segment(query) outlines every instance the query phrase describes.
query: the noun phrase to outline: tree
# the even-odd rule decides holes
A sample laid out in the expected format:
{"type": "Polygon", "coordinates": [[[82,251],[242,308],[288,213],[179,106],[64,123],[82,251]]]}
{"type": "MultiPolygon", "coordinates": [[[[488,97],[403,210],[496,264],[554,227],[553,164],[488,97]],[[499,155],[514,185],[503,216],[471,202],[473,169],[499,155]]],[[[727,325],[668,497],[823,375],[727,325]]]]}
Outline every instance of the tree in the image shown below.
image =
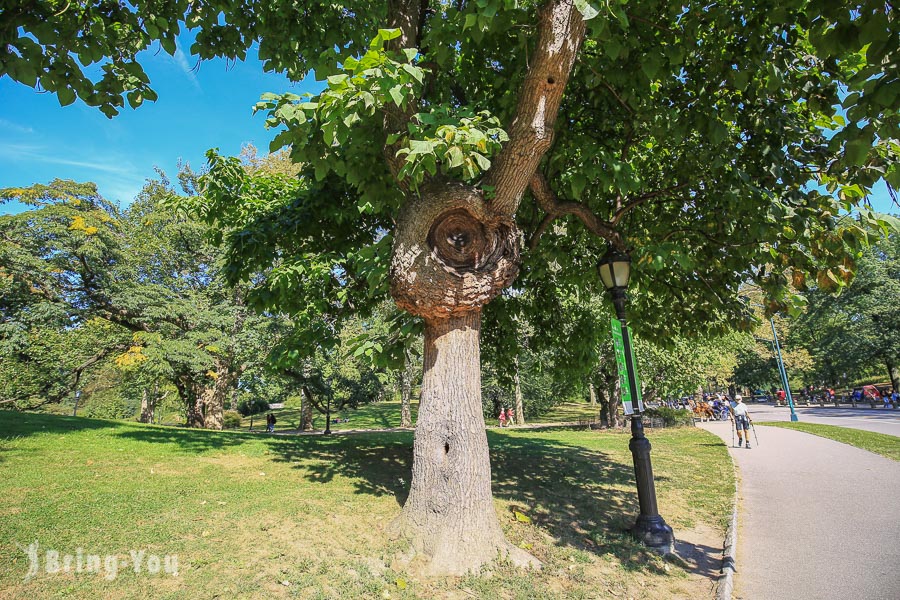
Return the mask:
{"type": "MultiPolygon", "coordinates": [[[[24,408],[60,400],[77,389],[83,371],[114,362],[143,380],[148,391],[161,380],[172,381],[184,403],[187,422],[193,426],[221,429],[224,401],[246,365],[262,358],[254,350],[265,345],[254,332],[273,319],[259,318],[244,306],[240,289],[227,287],[219,273],[219,251],[205,242],[204,228],[163,205],[175,193],[164,177],[148,183],[130,207],[123,212],[100,197],[94,185],[55,180],[52,184],[0,190],[0,198],[22,200],[35,206],[34,210],[0,218],[3,240],[0,259],[7,287],[3,296],[4,321],[0,336],[0,346],[10,355],[9,367],[29,365],[30,383],[8,391],[24,408]]],[[[9,379],[14,387],[20,377],[9,379]]]]}
{"type": "Polygon", "coordinates": [[[856,274],[850,285],[838,296],[813,287],[808,293],[809,305],[797,321],[796,332],[791,338],[804,347],[814,358],[821,381],[834,385],[844,380],[844,375],[859,376],[876,366],[883,367],[895,390],[900,388],[900,309],[896,300],[900,291],[900,238],[895,234],[881,240],[867,251],[860,260],[856,274]]]}
{"type": "Polygon", "coordinates": [[[481,309],[513,281],[522,291],[557,284],[599,295],[592,268],[607,242],[635,256],[633,315],[647,336],[665,337],[679,329],[720,329],[747,318],[736,292],[743,281],[758,281],[776,308],[790,300],[784,266],[841,285],[853,268],[847,259],[885,219],[861,212],[862,222],[842,220],[880,176],[897,186],[897,30],[889,4],[867,0],[849,7],[824,0],[688,3],[497,0],[445,3],[400,0],[347,6],[326,2],[170,2],[164,6],[139,0],[131,4],[86,3],[60,13],[53,2],[25,3],[0,16],[3,73],[55,92],[64,104],[79,97],[112,115],[126,98],[134,106],[154,96],[136,60],[155,39],[171,54],[181,25],[197,29],[194,55],[239,58],[255,43],[266,67],[298,79],[313,69],[328,85],[318,96],[270,95],[259,106],[282,131],[275,138],[303,168],[300,181],[248,174],[236,163],[212,154],[202,210],[229,248],[232,282],[251,281],[254,304],[308,309],[323,303],[354,313],[389,288],[396,303],[425,322],[424,369],[411,490],[396,527],[426,559],[428,573],[463,573],[505,553],[519,565],[536,561],[504,540],[492,504],[487,442],[482,425],[479,369],[481,309]],[[89,80],[73,54],[84,64],[108,57],[100,81],[89,80]],[[115,23],[116,37],[102,34],[115,23]],[[521,231],[530,240],[523,254],[521,231]]]}

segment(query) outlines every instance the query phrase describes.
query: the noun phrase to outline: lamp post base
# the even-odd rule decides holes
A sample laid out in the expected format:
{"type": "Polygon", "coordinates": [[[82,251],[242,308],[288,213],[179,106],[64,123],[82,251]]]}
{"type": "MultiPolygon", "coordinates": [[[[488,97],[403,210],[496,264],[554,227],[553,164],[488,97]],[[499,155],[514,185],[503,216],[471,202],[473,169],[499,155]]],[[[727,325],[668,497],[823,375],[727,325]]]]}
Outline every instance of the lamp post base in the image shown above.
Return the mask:
{"type": "Polygon", "coordinates": [[[629,531],[632,536],[649,548],[661,554],[665,555],[674,552],[674,536],[672,528],[667,524],[661,516],[651,516],[639,515],[635,524],[629,531]]]}

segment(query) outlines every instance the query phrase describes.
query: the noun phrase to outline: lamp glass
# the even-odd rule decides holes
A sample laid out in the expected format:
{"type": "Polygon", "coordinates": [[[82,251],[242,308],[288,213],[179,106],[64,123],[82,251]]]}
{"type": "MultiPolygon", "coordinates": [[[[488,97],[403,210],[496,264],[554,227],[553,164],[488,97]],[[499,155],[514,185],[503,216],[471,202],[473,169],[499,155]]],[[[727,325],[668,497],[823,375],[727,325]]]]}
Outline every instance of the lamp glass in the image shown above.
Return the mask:
{"type": "Polygon", "coordinates": [[[611,290],[618,287],[623,288],[627,287],[630,276],[630,260],[626,257],[621,257],[617,255],[605,257],[603,261],[598,267],[599,274],[604,285],[607,290],[611,290]]]}

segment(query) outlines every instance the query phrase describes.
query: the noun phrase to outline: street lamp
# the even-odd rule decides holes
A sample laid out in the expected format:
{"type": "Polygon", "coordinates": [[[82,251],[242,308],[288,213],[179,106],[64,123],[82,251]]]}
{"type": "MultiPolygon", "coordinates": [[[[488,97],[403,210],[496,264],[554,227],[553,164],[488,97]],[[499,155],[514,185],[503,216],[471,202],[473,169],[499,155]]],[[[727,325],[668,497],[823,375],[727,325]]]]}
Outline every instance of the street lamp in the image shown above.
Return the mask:
{"type": "Polygon", "coordinates": [[[790,409],[790,420],[795,423],[799,420],[795,410],[789,382],[781,352],[775,326],[774,316],[770,320],[773,337],[773,344],[776,354],[779,370],[784,386],[785,393],[790,409]]]}
{"type": "MultiPolygon", "coordinates": [[[[658,513],[657,501],[650,454],[651,445],[644,433],[640,405],[635,402],[634,413],[631,417],[631,428],[632,438],[628,446],[632,454],[640,508],[640,513],[630,532],[648,547],[663,553],[672,552],[674,545],[673,530],[658,513]]],[[[611,295],[617,318],[621,323],[628,385],[633,399],[637,398],[637,380],[633,363],[630,336],[627,328],[625,307],[626,293],[631,271],[631,263],[629,255],[610,246],[598,265],[599,274],[604,286],[611,295]]]]}

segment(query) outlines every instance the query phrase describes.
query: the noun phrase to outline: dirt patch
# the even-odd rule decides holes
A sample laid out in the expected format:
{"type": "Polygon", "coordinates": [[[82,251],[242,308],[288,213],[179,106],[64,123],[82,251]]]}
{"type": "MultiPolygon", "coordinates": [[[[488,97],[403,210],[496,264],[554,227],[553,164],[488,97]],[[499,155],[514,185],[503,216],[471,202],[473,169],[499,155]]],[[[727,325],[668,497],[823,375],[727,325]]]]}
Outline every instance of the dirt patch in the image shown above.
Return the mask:
{"type": "Polygon", "coordinates": [[[711,598],[715,596],[717,580],[722,566],[723,554],[724,533],[704,524],[699,524],[691,529],[676,531],[675,556],[671,559],[677,563],[690,575],[684,585],[690,585],[696,592],[695,598],[711,598]]]}

